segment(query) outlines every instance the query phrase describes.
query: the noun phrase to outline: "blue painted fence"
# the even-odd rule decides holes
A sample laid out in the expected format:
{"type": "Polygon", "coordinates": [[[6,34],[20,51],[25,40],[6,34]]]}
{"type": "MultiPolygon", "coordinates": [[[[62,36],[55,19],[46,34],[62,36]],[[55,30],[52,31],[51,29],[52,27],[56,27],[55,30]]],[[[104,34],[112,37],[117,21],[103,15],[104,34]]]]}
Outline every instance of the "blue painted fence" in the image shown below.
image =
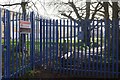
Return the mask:
{"type": "Polygon", "coordinates": [[[119,20],[81,20],[77,21],[67,20],[60,19],[62,20],[48,19],[42,19],[37,16],[32,12],[31,13],[27,15],[8,11],[9,10],[3,10],[2,15],[2,31],[2,69],[3,69],[2,73],[2,77],[5,78],[17,78],[24,75],[25,74],[29,71],[33,70],[36,66],[41,66],[41,69],[50,70],[48,71],[74,76],[89,77],[93,77],[114,78],[118,78],[119,74],[120,74],[119,65],[120,65],[119,60],[120,60],[118,54],[118,36],[119,24],[119,20]],[[31,33],[27,34],[20,34],[19,30],[20,24],[19,25],[20,20],[24,20],[32,22],[31,23],[31,33]],[[21,36],[24,35],[24,37],[21,36]]]}
{"type": "Polygon", "coordinates": [[[44,19],[40,19],[40,58],[42,58],[40,62],[41,65],[44,69],[49,70],[53,72],[57,72],[62,74],[78,76],[85,77],[94,77],[99,78],[97,77],[110,78],[118,78],[119,72],[120,72],[118,69],[119,62],[118,49],[118,28],[119,30],[118,20],[82,20],[78,21],[64,20],[52,20],[44,19]]]}
{"type": "Polygon", "coordinates": [[[19,29],[20,27],[20,20],[24,20],[28,21],[32,23],[34,23],[33,18],[33,13],[32,13],[29,15],[22,14],[14,12],[11,12],[7,10],[1,9],[1,12],[0,13],[2,14],[1,18],[2,18],[1,22],[2,24],[1,29],[2,27],[2,77],[5,78],[17,78],[23,75],[33,69],[33,64],[34,44],[33,46],[34,42],[34,33],[33,35],[34,31],[33,31],[34,29],[34,24],[31,24],[31,35],[30,33],[28,34],[21,34],[19,29]]]}

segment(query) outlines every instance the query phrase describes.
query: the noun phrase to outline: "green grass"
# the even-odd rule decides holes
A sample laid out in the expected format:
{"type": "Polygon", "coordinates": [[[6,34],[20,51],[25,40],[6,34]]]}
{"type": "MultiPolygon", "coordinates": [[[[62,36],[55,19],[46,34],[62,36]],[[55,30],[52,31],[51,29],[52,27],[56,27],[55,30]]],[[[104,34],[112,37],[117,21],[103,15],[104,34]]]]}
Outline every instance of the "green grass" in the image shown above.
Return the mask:
{"type": "MultiPolygon", "coordinates": [[[[72,41],[72,46],[76,45],[78,45],[78,41],[76,38],[75,44],[73,39],[72,41]]],[[[40,41],[36,40],[35,43],[35,45],[39,45],[40,43],[40,41]]],[[[30,46],[30,41],[26,41],[26,46],[30,46]]],[[[99,46],[101,42],[101,38],[98,38],[98,44],[99,46]]],[[[12,48],[13,43],[12,39],[11,41],[10,39],[10,45],[12,48]]],[[[71,44],[71,40],[68,40],[68,43],[66,39],[66,43],[71,44]]],[[[94,38],[94,43],[97,43],[97,38],[94,38]]],[[[16,40],[14,40],[14,48],[16,45],[16,40]]],[[[63,38],[61,41],[61,44],[65,43],[64,42],[63,38]]],[[[4,39],[2,39],[2,44],[4,44],[4,39]]],[[[60,46],[60,40],[59,38],[58,43],[60,46]]],[[[92,43],[92,37],[90,40],[90,43],[92,43]]],[[[85,46],[85,44],[81,44],[81,46],[85,46]]],[[[79,43],[81,43],[81,40],[79,40],[79,43]]],[[[48,41],[48,45],[50,42],[51,41],[48,41]]],[[[104,38],[103,41],[104,43],[104,38]]],[[[43,44],[43,39],[42,42],[43,44]]],[[[56,43],[55,41],[54,43],[56,43]]],[[[19,42],[18,41],[18,43],[19,43],[19,42]]],[[[46,44],[46,43],[45,42],[45,44],[46,44]]],[[[92,47],[92,44],[91,45],[92,47]]],[[[78,46],[76,46],[76,47],[77,47],[78,46]]]]}

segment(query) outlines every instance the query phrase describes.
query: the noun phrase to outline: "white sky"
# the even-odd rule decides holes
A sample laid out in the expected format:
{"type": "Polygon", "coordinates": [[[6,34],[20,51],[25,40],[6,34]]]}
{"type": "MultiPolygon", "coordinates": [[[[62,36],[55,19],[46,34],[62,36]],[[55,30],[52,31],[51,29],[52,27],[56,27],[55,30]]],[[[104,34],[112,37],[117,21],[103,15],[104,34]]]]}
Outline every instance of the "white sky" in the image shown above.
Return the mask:
{"type": "MultiPolygon", "coordinates": [[[[41,16],[46,16],[47,17],[50,16],[50,17],[56,17],[56,16],[54,16],[57,13],[53,12],[53,8],[51,8],[49,9],[49,7],[46,6],[47,3],[49,3],[51,0],[25,0],[25,1],[33,1],[28,4],[28,6],[31,6],[32,5],[32,7],[26,10],[29,10],[29,12],[34,10],[34,12],[38,12],[41,16]],[[34,7],[33,3],[35,3],[35,6],[38,8],[38,11],[37,11],[37,9],[34,7]],[[34,2],[32,3],[32,2],[34,2]],[[32,9],[31,9],[32,8],[32,9]]],[[[0,4],[4,5],[3,4],[13,4],[13,3],[20,3],[21,2],[21,0],[0,0],[0,4]]],[[[4,8],[11,10],[11,11],[15,11],[15,12],[21,12],[21,6],[19,5],[18,6],[12,6],[10,7],[8,6],[8,7],[4,7],[4,8]]],[[[63,0],[66,1],[66,0],[63,0]]],[[[1,6],[0,6],[1,7],[1,6]]],[[[3,7],[2,7],[3,8],[3,7]]]]}
{"type": "MultiPolygon", "coordinates": [[[[58,16],[57,16],[57,12],[55,12],[53,7],[48,7],[46,5],[51,1],[53,1],[53,0],[25,0],[25,1],[33,1],[28,4],[28,6],[31,6],[32,5],[32,7],[26,10],[29,10],[29,12],[34,10],[34,12],[38,12],[41,16],[50,17],[51,18],[52,17],[52,18],[57,18],[58,16]],[[38,10],[34,7],[33,3],[35,3],[35,5],[38,8],[38,10]],[[32,3],[32,2],[34,2],[32,3]],[[31,8],[33,8],[31,9],[31,8]]],[[[10,7],[9,6],[6,6],[4,7],[5,9],[8,9],[12,11],[15,11],[15,12],[21,12],[21,6],[20,5],[16,6],[15,5],[10,7]]],[[[20,3],[22,0],[0,0],[0,4],[4,5],[4,4],[13,4],[13,3],[20,3]]],[[[64,2],[68,2],[68,0],[54,0],[54,1],[64,1],[64,2]]],[[[3,8],[2,6],[0,6],[1,7],[3,8]]]]}
{"type": "MultiPolygon", "coordinates": [[[[68,2],[68,0],[24,0],[27,1],[33,1],[29,3],[28,6],[31,6],[32,4],[32,7],[26,10],[30,11],[28,12],[32,11],[37,12],[42,16],[44,16],[50,18],[58,18],[57,15],[58,17],[57,11],[54,10],[55,7],[48,7],[47,4],[51,1],[57,1],[55,2],[60,1],[68,2]],[[37,10],[34,6],[33,3],[35,3],[35,5],[38,9],[38,12],[37,10]]],[[[0,0],[0,4],[8,4],[19,3],[22,1],[20,0],[0,0]]],[[[19,5],[18,6],[14,6],[8,7],[10,6],[7,7],[3,7],[12,11],[19,12],[21,11],[21,6],[19,5]]],[[[86,0],[72,0],[74,1],[86,1],[86,0]]],[[[84,3],[80,3],[82,4],[77,4],[80,6],[84,3]]],[[[95,1],[93,0],[91,0],[91,1],[95,1]]],[[[73,1],[71,0],[69,0],[71,1],[73,1]]],[[[117,0],[113,0],[115,1],[117,0]]],[[[61,9],[63,9],[62,7],[61,9]]],[[[88,1],[90,0],[87,0],[88,1]]]]}

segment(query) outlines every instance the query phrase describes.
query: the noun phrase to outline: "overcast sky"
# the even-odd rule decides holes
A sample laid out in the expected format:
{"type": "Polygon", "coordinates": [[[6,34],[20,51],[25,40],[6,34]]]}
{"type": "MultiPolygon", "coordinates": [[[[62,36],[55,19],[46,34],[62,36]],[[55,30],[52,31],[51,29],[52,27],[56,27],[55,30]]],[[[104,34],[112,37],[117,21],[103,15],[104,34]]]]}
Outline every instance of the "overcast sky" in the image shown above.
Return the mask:
{"type": "MultiPolygon", "coordinates": [[[[57,17],[55,16],[56,13],[53,11],[53,8],[51,8],[49,9],[49,7],[46,6],[51,0],[25,0],[25,1],[30,1],[30,3],[29,3],[27,8],[29,8],[29,9],[27,9],[30,12],[30,11],[33,11],[37,13],[38,12],[41,16],[47,16],[47,17],[50,16],[50,17],[57,17]],[[32,6],[30,9],[29,6],[32,6]],[[34,6],[34,4],[36,5],[34,6]],[[36,7],[38,8],[36,9],[36,7]],[[31,1],[33,1],[31,2],[31,1]],[[32,3],[32,2],[34,2],[32,3]],[[33,4],[33,3],[35,3],[33,4]],[[37,10],[38,9],[38,10],[37,10]]],[[[20,3],[21,2],[21,0],[0,0],[0,4],[13,4],[13,3],[20,3]]],[[[21,6],[20,5],[17,5],[17,6],[12,6],[10,7],[8,6],[8,7],[4,7],[4,8],[11,10],[11,11],[15,11],[15,12],[21,12],[21,6]]],[[[65,0],[66,1],[66,0],[65,0]]],[[[1,6],[0,7],[1,7],[1,6]]],[[[2,7],[3,8],[3,7],[2,7]]]]}
{"type": "MultiPolygon", "coordinates": [[[[48,7],[47,4],[52,1],[55,1],[53,2],[58,1],[56,2],[60,1],[67,2],[73,0],[25,0],[26,1],[30,1],[30,3],[29,3],[27,8],[28,8],[30,9],[26,9],[30,12],[31,11],[37,12],[36,13],[38,12],[41,16],[51,17],[49,18],[53,17],[51,18],[57,18],[58,17],[57,10],[55,10],[55,7],[48,7]],[[30,8],[29,7],[29,6],[33,6],[30,8]],[[35,3],[35,7],[34,5],[35,3]],[[37,10],[36,8],[37,6],[37,10]]],[[[8,4],[19,3],[23,0],[0,0],[0,4],[8,4]]],[[[21,6],[19,5],[15,6],[8,7],[10,6],[7,7],[3,7],[5,8],[16,12],[20,12],[21,10],[21,6]]],[[[74,0],[73,1],[87,1],[85,0],[74,0]]],[[[87,0],[88,1],[90,0],[87,0]]]]}
{"type": "MultiPolygon", "coordinates": [[[[68,2],[68,0],[26,0],[24,1],[29,1],[30,2],[27,7],[27,11],[31,12],[32,11],[36,12],[34,13],[39,13],[39,15],[44,16],[50,18],[58,18],[58,16],[57,9],[56,11],[54,6],[52,7],[48,7],[48,3],[50,3],[52,1],[56,2],[55,1],[57,2],[60,1],[68,2]],[[35,7],[34,5],[35,3],[35,7]],[[37,6],[37,10],[36,8],[37,6]],[[30,7],[31,6],[33,7],[30,7]]],[[[19,3],[23,0],[0,0],[0,4],[8,4],[19,3]]],[[[16,5],[9,7],[10,6],[6,7],[3,7],[7,9],[8,9],[12,11],[19,12],[21,12],[21,6],[20,5],[14,6],[16,5]]],[[[77,6],[80,6],[84,3],[79,2],[81,3],[77,4],[77,6]]],[[[72,0],[74,1],[86,1],[86,0],[72,0]]],[[[95,1],[93,0],[91,0],[91,1],[95,1]]],[[[112,0],[115,1],[117,0],[112,0]]],[[[69,0],[71,1],[73,1],[71,0],[69,0]]],[[[105,1],[107,0],[103,0],[105,1]]],[[[62,7],[61,9],[63,9],[62,7]]],[[[90,0],[87,0],[88,1],[90,0]]]]}
{"type": "MultiPolygon", "coordinates": [[[[36,12],[37,14],[37,12],[42,16],[51,17],[49,18],[53,17],[51,18],[57,18],[58,16],[57,17],[57,13],[58,12],[54,11],[54,7],[48,7],[47,4],[52,1],[54,1],[52,0],[24,0],[26,1],[30,1],[30,3],[29,3],[27,8],[30,8],[26,10],[30,11],[28,12],[32,11],[36,12]],[[28,7],[31,6],[33,7],[28,7]],[[35,3],[35,7],[34,5],[35,3]],[[37,10],[36,8],[37,6],[37,10]]],[[[4,5],[5,4],[11,4],[15,3],[19,3],[23,0],[0,0],[0,4],[4,5]]],[[[6,7],[3,7],[7,9],[8,9],[12,11],[19,12],[21,12],[21,6],[20,5],[14,6],[16,5],[9,7],[10,6],[6,7]]],[[[68,2],[68,0],[54,0],[55,1],[61,1],[68,2]]]]}

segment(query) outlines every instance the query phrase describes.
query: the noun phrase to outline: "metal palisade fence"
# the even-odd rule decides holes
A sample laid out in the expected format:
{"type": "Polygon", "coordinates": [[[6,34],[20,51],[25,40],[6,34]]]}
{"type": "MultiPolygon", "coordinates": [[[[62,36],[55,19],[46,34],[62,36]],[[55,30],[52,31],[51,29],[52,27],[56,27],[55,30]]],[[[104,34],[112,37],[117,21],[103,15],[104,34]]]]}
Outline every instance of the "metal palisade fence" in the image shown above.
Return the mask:
{"type": "MultiPolygon", "coordinates": [[[[28,33],[27,32],[27,31],[25,32],[27,33],[21,33],[24,32],[26,31],[23,31],[24,30],[25,30],[29,30],[25,28],[25,29],[19,27],[22,27],[20,26],[24,25],[28,26],[23,20],[33,23],[33,18],[32,13],[27,15],[15,12],[11,12],[11,11],[5,9],[1,9],[0,14],[1,12],[1,20],[0,22],[2,23],[1,25],[1,29],[2,35],[1,33],[2,51],[2,77],[5,78],[17,78],[23,75],[29,71],[32,70],[33,66],[32,68],[33,62],[32,64],[33,58],[30,56],[33,56],[33,52],[31,51],[33,47],[30,45],[34,45],[33,44],[32,40],[33,36],[34,35],[30,34],[34,32],[28,33]],[[23,24],[21,24],[21,23],[21,21],[23,21],[22,23],[25,23],[23,24]],[[21,29],[22,29],[22,31],[23,32],[21,32],[21,29]]],[[[34,25],[30,25],[30,27],[32,26],[34,25]]]]}
{"type": "Polygon", "coordinates": [[[44,69],[49,70],[53,72],[58,72],[62,74],[78,76],[85,77],[92,77],[113,78],[117,78],[119,73],[118,66],[119,66],[118,45],[118,35],[119,25],[118,20],[81,20],[77,21],[67,20],[55,20],[49,19],[51,20],[45,19],[40,19],[40,38],[37,40],[40,41],[40,47],[36,47],[35,49],[40,48],[40,61],[41,67],[42,65],[44,69]]]}
{"type": "Polygon", "coordinates": [[[25,74],[29,71],[33,70],[36,66],[42,66],[39,68],[67,75],[83,77],[91,77],[100,78],[98,77],[107,78],[118,78],[118,77],[120,73],[119,67],[120,63],[119,64],[118,45],[118,38],[119,24],[119,20],[102,20],[104,19],[98,20],[74,20],[74,21],[67,19],[69,20],[61,19],[57,20],[53,19],[44,19],[40,18],[34,14],[34,12],[29,13],[31,14],[22,14],[1,9],[0,12],[1,16],[0,17],[1,26],[0,27],[1,32],[2,32],[0,37],[1,41],[2,51],[2,73],[2,77],[5,78],[17,78],[24,75],[25,74]],[[24,26],[29,28],[30,29],[23,28],[24,26]],[[23,24],[21,24],[21,21],[23,21],[23,24]],[[22,25],[22,30],[21,28],[22,25]]]}

